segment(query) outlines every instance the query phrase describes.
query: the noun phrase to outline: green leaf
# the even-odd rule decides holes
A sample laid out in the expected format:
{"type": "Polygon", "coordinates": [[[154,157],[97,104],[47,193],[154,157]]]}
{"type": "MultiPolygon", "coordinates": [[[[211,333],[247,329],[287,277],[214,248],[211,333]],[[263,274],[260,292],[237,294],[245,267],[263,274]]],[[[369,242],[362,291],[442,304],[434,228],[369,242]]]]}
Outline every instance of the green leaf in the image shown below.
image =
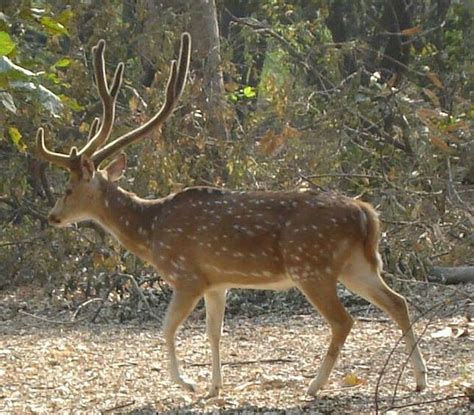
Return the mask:
{"type": "Polygon", "coordinates": [[[22,140],[22,136],[18,129],[15,127],[8,127],[8,131],[12,142],[15,146],[20,152],[25,152],[26,148],[27,148],[25,144],[24,144],[22,140]]]}
{"type": "Polygon", "coordinates": [[[1,31],[0,32],[0,56],[4,56],[10,54],[15,48],[15,44],[12,40],[7,32],[1,31]]]}
{"type": "Polygon", "coordinates": [[[40,20],[41,24],[49,31],[53,34],[61,34],[68,35],[68,32],[64,25],[55,20],[50,17],[46,16],[42,16],[40,20]]]}
{"type": "Polygon", "coordinates": [[[59,59],[53,66],[57,68],[65,68],[71,65],[71,59],[66,57],[62,57],[64,58],[59,59]]]}
{"type": "Polygon", "coordinates": [[[58,22],[64,25],[66,25],[74,16],[74,12],[68,8],[60,13],[57,20],[58,20],[58,22]]]}
{"type": "Polygon", "coordinates": [[[61,80],[56,73],[48,73],[42,75],[51,82],[58,85],[59,84],[61,84],[61,80]]]}
{"type": "Polygon", "coordinates": [[[256,96],[256,88],[249,86],[245,86],[247,87],[243,88],[243,93],[246,98],[252,98],[256,96]]]}
{"type": "Polygon", "coordinates": [[[61,102],[72,110],[75,111],[84,111],[85,107],[80,105],[74,98],[64,95],[59,95],[59,97],[61,100],[61,102]]]}
{"type": "Polygon", "coordinates": [[[237,94],[235,93],[231,93],[227,95],[229,96],[228,97],[231,102],[236,103],[238,100],[239,99],[237,94]]]}

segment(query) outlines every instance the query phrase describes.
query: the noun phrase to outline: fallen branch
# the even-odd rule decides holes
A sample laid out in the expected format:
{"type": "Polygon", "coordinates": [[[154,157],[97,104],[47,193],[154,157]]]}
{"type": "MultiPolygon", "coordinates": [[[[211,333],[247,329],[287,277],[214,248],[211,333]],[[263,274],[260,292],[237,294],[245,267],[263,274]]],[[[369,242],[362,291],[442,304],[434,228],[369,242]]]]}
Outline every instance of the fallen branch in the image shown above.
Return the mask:
{"type": "Polygon", "coordinates": [[[428,281],[433,282],[445,284],[471,283],[474,282],[474,266],[461,266],[459,267],[433,267],[428,275],[428,281]]]}

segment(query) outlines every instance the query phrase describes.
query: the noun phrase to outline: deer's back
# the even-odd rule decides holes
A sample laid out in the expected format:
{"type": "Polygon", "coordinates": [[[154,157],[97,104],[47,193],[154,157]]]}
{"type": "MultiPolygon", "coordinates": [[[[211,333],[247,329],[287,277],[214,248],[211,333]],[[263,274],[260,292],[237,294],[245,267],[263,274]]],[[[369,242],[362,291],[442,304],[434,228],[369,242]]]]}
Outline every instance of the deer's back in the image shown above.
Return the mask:
{"type": "Polygon", "coordinates": [[[230,286],[263,285],[272,283],[281,284],[286,280],[297,280],[312,277],[316,268],[321,275],[332,273],[344,260],[355,243],[363,243],[364,231],[363,213],[355,200],[334,193],[298,192],[235,192],[207,187],[188,188],[168,199],[163,207],[158,233],[161,243],[160,266],[164,266],[172,278],[177,279],[184,273],[206,275],[209,282],[224,281],[230,286]]]}

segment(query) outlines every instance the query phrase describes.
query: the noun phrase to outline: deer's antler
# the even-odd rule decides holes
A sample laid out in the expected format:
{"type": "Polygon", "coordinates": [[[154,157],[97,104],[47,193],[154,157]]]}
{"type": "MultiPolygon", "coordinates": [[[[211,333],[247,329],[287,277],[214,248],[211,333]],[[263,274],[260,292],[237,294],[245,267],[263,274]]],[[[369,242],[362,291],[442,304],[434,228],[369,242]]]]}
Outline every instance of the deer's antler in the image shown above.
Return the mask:
{"type": "Polygon", "coordinates": [[[37,132],[36,139],[36,152],[39,158],[66,169],[71,171],[73,164],[71,154],[67,155],[68,154],[59,153],[48,150],[45,145],[44,138],[44,128],[39,128],[37,132]]]}
{"type": "Polygon", "coordinates": [[[145,124],[119,137],[100,149],[92,155],[92,159],[97,166],[104,160],[117,154],[120,150],[129,145],[144,138],[152,130],[160,127],[173,111],[183,91],[186,81],[187,74],[189,69],[191,50],[191,38],[189,33],[183,33],[181,37],[181,44],[178,61],[172,61],[171,65],[170,74],[166,89],[166,96],[165,101],[160,110],[145,124]]]}
{"type": "MultiPolygon", "coordinates": [[[[102,121],[98,130],[95,134],[80,151],[79,155],[85,154],[90,157],[96,151],[105,144],[111,133],[115,117],[115,108],[116,100],[122,81],[124,69],[124,65],[121,61],[117,66],[110,89],[106,79],[104,53],[105,45],[105,40],[100,40],[97,45],[93,47],[93,61],[97,87],[100,96],[102,101],[103,111],[102,121]]],[[[90,129],[92,133],[93,128],[90,129]]]]}
{"type": "Polygon", "coordinates": [[[37,133],[37,152],[38,156],[60,167],[70,170],[74,168],[76,160],[83,154],[90,156],[102,146],[103,146],[109,137],[113,126],[115,115],[115,104],[122,81],[124,69],[124,65],[122,62],[117,65],[112,83],[109,88],[106,78],[104,53],[105,45],[105,41],[101,40],[92,48],[93,58],[93,64],[97,88],[102,102],[103,113],[101,122],[97,117],[92,123],[89,135],[89,139],[85,146],[79,151],[75,150],[71,151],[69,155],[61,153],[54,152],[47,149],[44,142],[44,131],[41,127],[37,133]]]}
{"type": "Polygon", "coordinates": [[[37,152],[38,156],[60,167],[70,170],[74,169],[79,158],[84,154],[91,157],[97,167],[105,159],[113,156],[125,147],[143,138],[152,130],[160,127],[173,111],[184,89],[189,68],[191,51],[191,38],[188,32],[181,35],[181,43],[178,62],[172,60],[170,74],[166,89],[166,96],[165,101],[160,110],[145,124],[117,138],[109,144],[105,145],[110,135],[113,126],[115,115],[115,106],[118,92],[122,82],[124,67],[123,63],[118,63],[110,88],[106,80],[104,55],[105,41],[101,39],[96,46],[92,49],[95,75],[97,88],[102,101],[103,111],[102,121],[99,127],[99,121],[96,117],[90,128],[88,143],[79,151],[73,147],[69,155],[48,150],[44,142],[44,130],[40,128],[37,134],[37,152]]]}

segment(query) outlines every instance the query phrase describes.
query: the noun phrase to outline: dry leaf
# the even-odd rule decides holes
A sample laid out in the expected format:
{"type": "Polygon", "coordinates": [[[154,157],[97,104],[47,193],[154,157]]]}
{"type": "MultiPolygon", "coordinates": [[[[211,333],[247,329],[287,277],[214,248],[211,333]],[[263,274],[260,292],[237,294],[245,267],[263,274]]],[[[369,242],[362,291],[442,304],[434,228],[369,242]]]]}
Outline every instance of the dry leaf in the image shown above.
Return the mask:
{"type": "Polygon", "coordinates": [[[417,116],[421,118],[423,122],[424,121],[430,121],[430,119],[437,119],[435,120],[446,118],[447,114],[436,109],[422,108],[421,108],[416,111],[417,116]]]}
{"type": "Polygon", "coordinates": [[[394,87],[394,86],[398,80],[399,79],[399,75],[396,73],[395,73],[389,78],[390,79],[386,82],[389,87],[394,87]]]}
{"type": "Polygon", "coordinates": [[[363,383],[363,380],[355,374],[353,373],[349,373],[351,374],[347,374],[344,378],[344,384],[348,386],[355,386],[359,385],[363,383]]]}
{"type": "Polygon", "coordinates": [[[264,154],[269,155],[276,155],[281,149],[286,141],[285,137],[281,134],[277,134],[273,131],[267,131],[263,138],[259,141],[259,148],[264,154]]]}
{"type": "Polygon", "coordinates": [[[455,132],[459,130],[461,130],[467,132],[469,131],[469,126],[466,121],[462,120],[446,126],[445,131],[450,132],[455,132]]]}
{"type": "Polygon", "coordinates": [[[435,135],[431,136],[430,135],[430,139],[431,143],[441,150],[446,152],[450,150],[449,146],[444,140],[437,136],[433,136],[435,135]]]}
{"type": "Polygon", "coordinates": [[[416,26],[402,30],[401,33],[402,34],[406,36],[412,36],[421,32],[422,28],[420,25],[418,25],[416,26]]]}
{"type": "Polygon", "coordinates": [[[437,87],[441,89],[444,89],[444,86],[442,81],[437,74],[436,74],[432,72],[428,72],[426,75],[429,80],[437,87]]]}
{"type": "Polygon", "coordinates": [[[295,128],[290,126],[289,124],[286,124],[283,130],[282,134],[288,138],[298,138],[301,136],[301,132],[295,128]]]}
{"type": "Polygon", "coordinates": [[[228,92],[234,92],[238,90],[239,88],[239,84],[233,81],[229,81],[224,84],[225,90],[228,92]]]}
{"type": "Polygon", "coordinates": [[[457,338],[464,337],[469,335],[469,332],[467,328],[463,328],[455,327],[456,328],[452,328],[452,333],[453,337],[457,338]]]}
{"type": "Polygon", "coordinates": [[[435,93],[427,88],[423,88],[423,92],[430,100],[434,106],[439,107],[440,107],[440,103],[439,99],[435,93]]]}
{"type": "Polygon", "coordinates": [[[88,132],[90,128],[90,124],[85,122],[82,122],[79,127],[79,131],[82,133],[86,133],[88,132]]]}
{"type": "Polygon", "coordinates": [[[134,113],[137,111],[139,102],[136,96],[132,95],[129,100],[128,105],[129,103],[129,108],[132,113],[134,113]]]}
{"type": "Polygon", "coordinates": [[[431,337],[434,338],[451,337],[453,333],[451,327],[446,327],[438,331],[433,333],[432,332],[431,337]]]}
{"type": "Polygon", "coordinates": [[[258,146],[261,152],[267,155],[275,155],[281,150],[288,139],[292,138],[296,138],[300,137],[301,133],[296,129],[292,127],[287,124],[283,129],[281,133],[279,134],[272,130],[268,130],[259,142],[258,146]]]}

